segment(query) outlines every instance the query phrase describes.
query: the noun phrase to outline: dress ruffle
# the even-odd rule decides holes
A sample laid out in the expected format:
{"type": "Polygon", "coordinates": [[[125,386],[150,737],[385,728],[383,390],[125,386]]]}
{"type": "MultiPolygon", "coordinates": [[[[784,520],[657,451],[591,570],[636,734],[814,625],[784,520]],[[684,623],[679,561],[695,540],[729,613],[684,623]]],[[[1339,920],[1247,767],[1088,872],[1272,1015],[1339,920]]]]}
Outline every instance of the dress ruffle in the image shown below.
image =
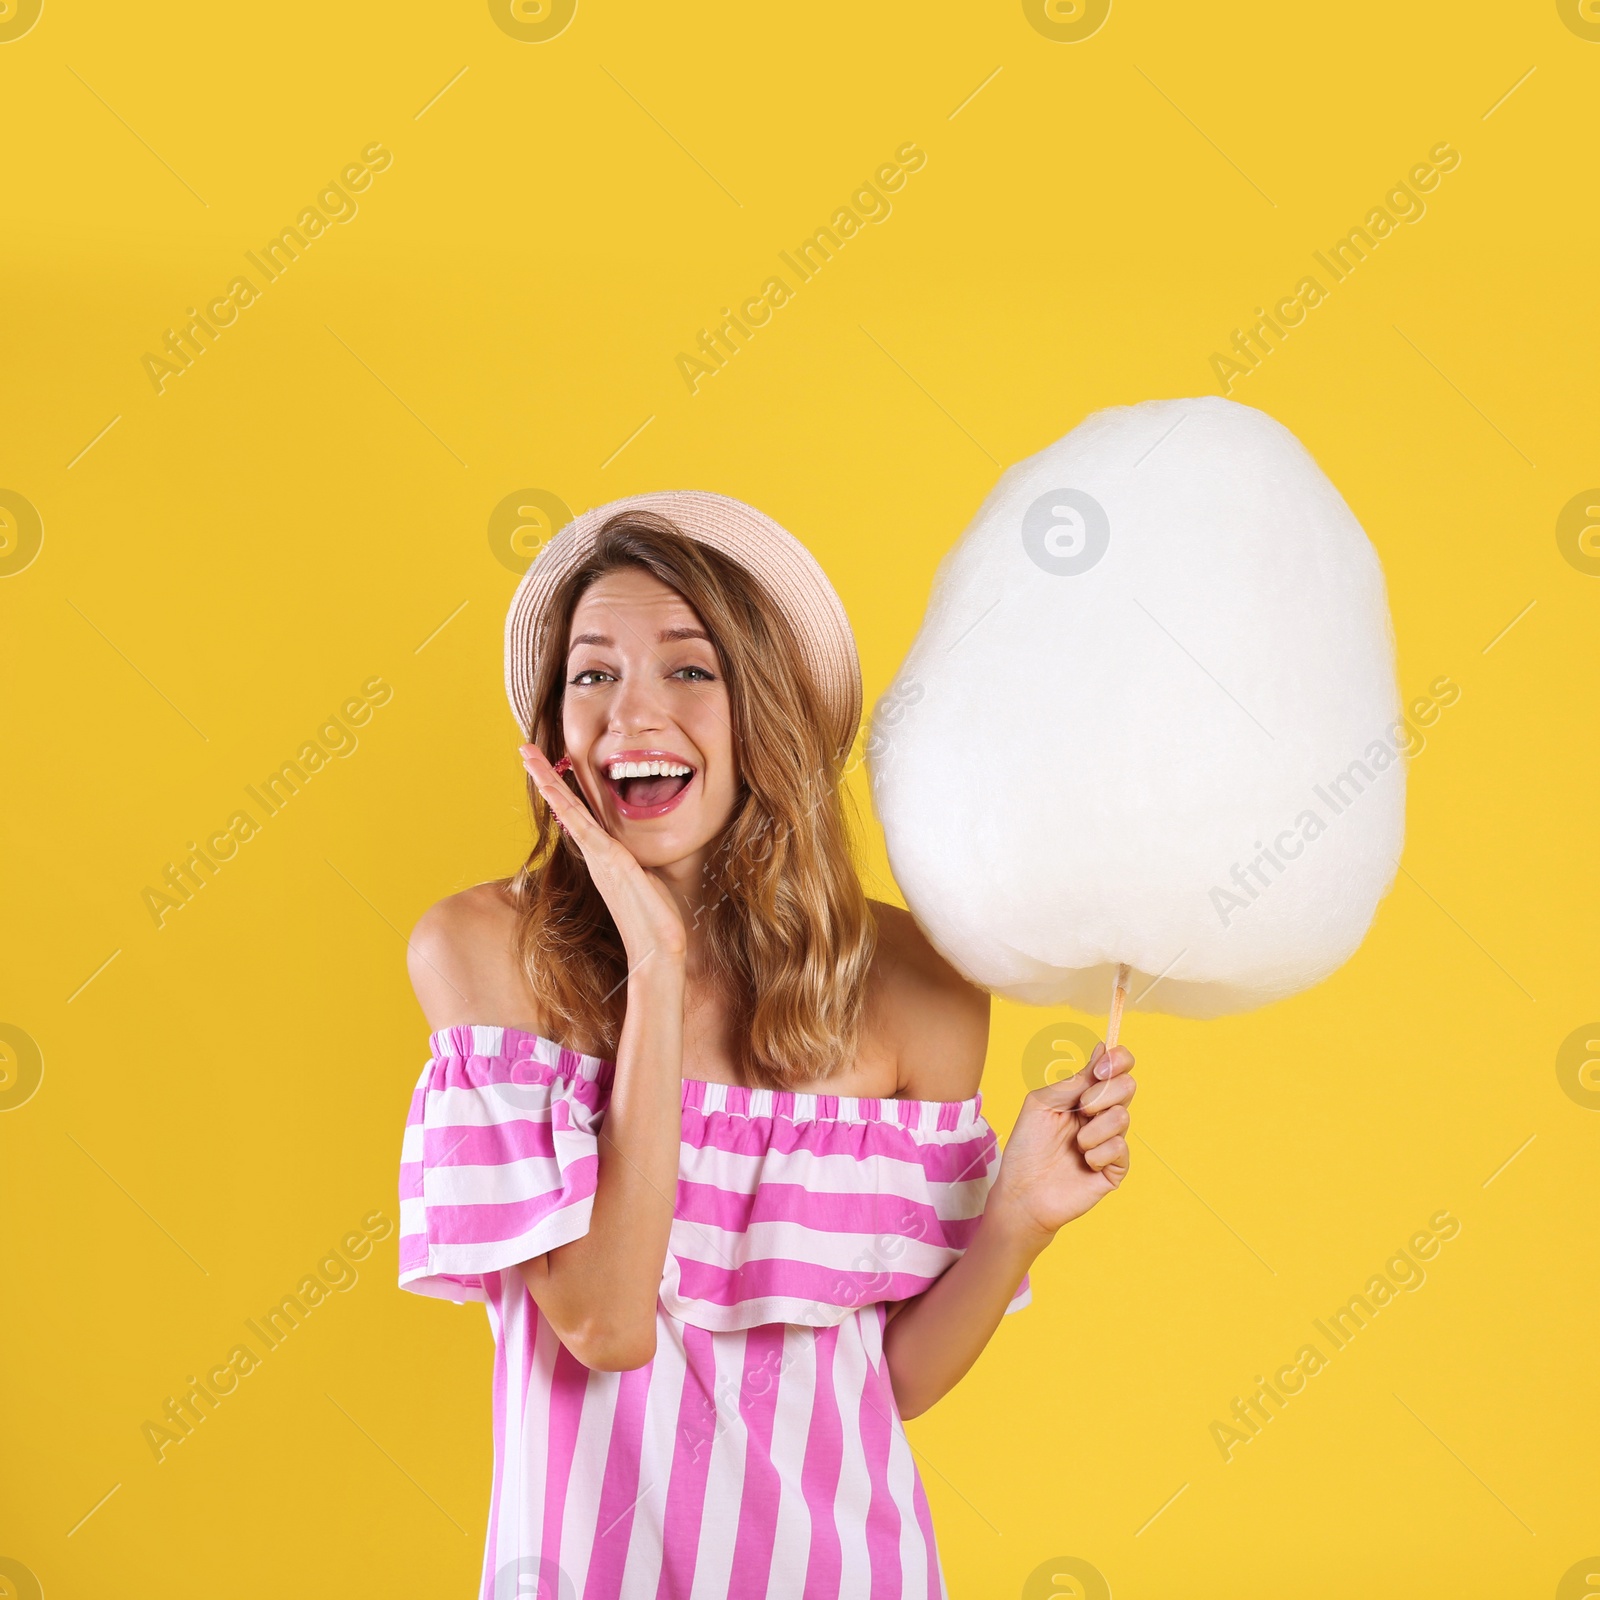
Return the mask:
{"type": "MultiPolygon", "coordinates": [[[[998,1140],[981,1113],[981,1094],[952,1102],[842,1096],[744,1087],[684,1079],[678,1191],[660,1292],[661,1310],[680,1321],[716,1332],[779,1323],[834,1326],[865,1305],[905,1300],[927,1289],[970,1244],[999,1164],[998,1140]]],[[[517,1029],[470,1025],[439,1031],[413,1096],[402,1155],[400,1285],[451,1300],[487,1300],[483,1278],[584,1235],[589,1226],[598,1168],[597,1131],[603,1120],[615,1065],[517,1029]]],[[[1025,1276],[1006,1311],[1028,1306],[1032,1290],[1025,1276]]]]}

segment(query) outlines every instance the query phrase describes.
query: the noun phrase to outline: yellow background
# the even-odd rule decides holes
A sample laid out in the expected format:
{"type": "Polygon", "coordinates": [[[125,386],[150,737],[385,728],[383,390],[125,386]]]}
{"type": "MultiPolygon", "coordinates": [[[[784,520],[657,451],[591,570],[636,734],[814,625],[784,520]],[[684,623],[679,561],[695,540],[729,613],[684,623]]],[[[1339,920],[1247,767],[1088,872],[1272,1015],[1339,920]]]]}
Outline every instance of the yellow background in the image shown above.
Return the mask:
{"type": "MultiPolygon", "coordinates": [[[[1593,1185],[1600,1116],[1557,1082],[1559,1045],[1597,1017],[1594,703],[1599,580],[1560,555],[1557,514],[1600,479],[1596,434],[1596,43],[1576,8],[1117,4],[1088,39],[1051,41],[1021,7],[609,7],[587,0],[555,39],[519,42],[480,3],[453,7],[75,7],[49,0],[32,29],[0,46],[0,138],[7,166],[0,482],[39,510],[43,549],[1,585],[7,894],[0,1020],[38,1041],[43,1083],[3,1118],[8,1432],[0,1548],[51,1595],[472,1594],[490,1491],[489,1334],[484,1314],[399,1293],[393,1240],[159,1464],[140,1428],[373,1209],[393,1217],[400,1135],[426,1036],[404,974],[403,936],[426,904],[513,867],[525,843],[523,784],[501,682],[501,621],[517,576],[490,547],[491,510],[529,488],[579,509],[646,488],[713,488],[762,506],[813,549],[858,629],[870,707],[916,630],[933,570],[1000,471],[1108,404],[1217,391],[1209,357],[1444,139],[1463,157],[1406,226],[1231,393],[1290,426],[1341,489],[1384,559],[1407,698],[1444,673],[1462,687],[1411,767],[1406,869],[1355,959],[1311,993],[1212,1024],[1133,1016],[1140,1079],[1131,1179],[1037,1263],[1034,1297],[954,1394],[912,1427],[954,1597],[1096,1593],[1029,1575],[1086,1562],[1124,1596],[1547,1595],[1598,1549],[1593,1185]],[[1224,1462],[1208,1429],[1441,1208],[1462,1222],[1419,1290],[1388,1309],[1272,1423],[1224,1462]],[[892,206],[694,395],[673,362],[907,139],[928,153],[892,206]],[[336,227],[159,395],[140,360],[374,140],[395,158],[336,227]],[[338,759],[158,930],[141,894],[376,674],[394,691],[338,759]]],[[[1023,1094],[1022,1049],[1053,1016],[997,1003],[984,1108],[1004,1138],[1023,1094]]],[[[875,893],[894,894],[874,835],[875,893]]]]}

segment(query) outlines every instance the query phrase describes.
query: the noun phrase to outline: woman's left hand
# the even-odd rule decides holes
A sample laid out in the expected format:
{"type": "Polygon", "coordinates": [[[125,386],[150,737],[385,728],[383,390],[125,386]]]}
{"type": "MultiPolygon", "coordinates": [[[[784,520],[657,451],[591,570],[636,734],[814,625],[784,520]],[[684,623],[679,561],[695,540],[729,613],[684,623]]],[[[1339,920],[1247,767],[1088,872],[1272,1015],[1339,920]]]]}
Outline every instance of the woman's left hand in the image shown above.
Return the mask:
{"type": "Polygon", "coordinates": [[[1130,1124],[1129,1104],[1137,1088],[1130,1073],[1135,1057],[1120,1044],[1108,1052],[1098,1043],[1084,1068],[1073,1077],[1029,1091],[1007,1144],[987,1208],[1005,1215],[1025,1231],[1048,1239],[1062,1226],[1089,1210],[1096,1202],[1121,1184],[1129,1169],[1129,1152],[1126,1137],[1130,1124]]]}

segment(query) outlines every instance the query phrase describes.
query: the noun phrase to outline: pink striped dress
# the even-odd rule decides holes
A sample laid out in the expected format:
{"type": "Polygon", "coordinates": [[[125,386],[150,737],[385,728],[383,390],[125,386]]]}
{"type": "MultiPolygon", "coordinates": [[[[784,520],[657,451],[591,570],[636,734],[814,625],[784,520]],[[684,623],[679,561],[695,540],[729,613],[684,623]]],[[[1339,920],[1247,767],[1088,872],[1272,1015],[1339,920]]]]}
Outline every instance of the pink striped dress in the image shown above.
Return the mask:
{"type": "MultiPolygon", "coordinates": [[[[475,1025],[437,1031],[410,1106],[400,1169],[400,1285],[423,1295],[486,1302],[496,1347],[493,1377],[494,1475],[480,1600],[881,1600],[947,1596],[925,1493],[897,1409],[882,1348],[888,1304],[924,1291],[968,1246],[999,1164],[998,1140],[981,1113],[981,1093],[953,1103],[787,1092],[684,1079],[677,1199],[657,1306],[657,1351],[648,1366],[623,1372],[589,1370],[564,1349],[528,1293],[516,1265],[586,1233],[597,1181],[597,1135],[615,1066],[519,1029],[475,1025]]],[[[1030,1304],[1027,1277],[1006,1310],[1030,1304]]]]}

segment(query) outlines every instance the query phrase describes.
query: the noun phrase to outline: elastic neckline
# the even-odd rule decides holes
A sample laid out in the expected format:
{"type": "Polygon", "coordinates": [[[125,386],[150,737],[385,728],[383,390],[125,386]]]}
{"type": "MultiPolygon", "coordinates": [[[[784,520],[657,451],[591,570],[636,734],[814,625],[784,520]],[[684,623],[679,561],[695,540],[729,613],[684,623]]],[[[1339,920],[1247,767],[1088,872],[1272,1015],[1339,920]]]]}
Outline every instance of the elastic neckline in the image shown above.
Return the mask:
{"type": "MultiPolygon", "coordinates": [[[[962,1129],[982,1120],[982,1089],[962,1101],[921,1100],[904,1097],[867,1097],[727,1084],[720,1081],[686,1077],[682,1079],[682,1106],[686,1109],[798,1121],[825,1120],[896,1123],[929,1131],[962,1129]]],[[[565,1068],[587,1079],[609,1084],[615,1062],[567,1048],[549,1037],[509,1025],[461,1024],[429,1034],[430,1053],[435,1059],[468,1054],[485,1057],[536,1056],[552,1067],[565,1068]]]]}

